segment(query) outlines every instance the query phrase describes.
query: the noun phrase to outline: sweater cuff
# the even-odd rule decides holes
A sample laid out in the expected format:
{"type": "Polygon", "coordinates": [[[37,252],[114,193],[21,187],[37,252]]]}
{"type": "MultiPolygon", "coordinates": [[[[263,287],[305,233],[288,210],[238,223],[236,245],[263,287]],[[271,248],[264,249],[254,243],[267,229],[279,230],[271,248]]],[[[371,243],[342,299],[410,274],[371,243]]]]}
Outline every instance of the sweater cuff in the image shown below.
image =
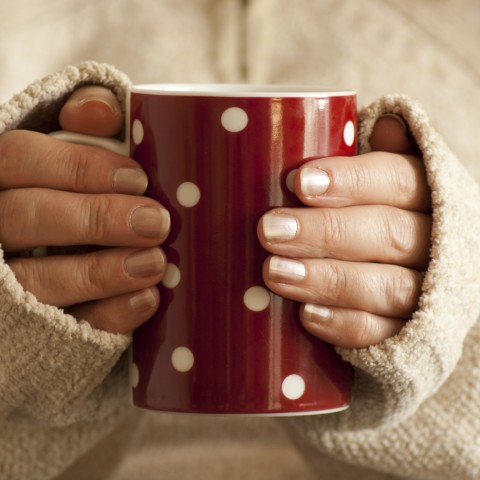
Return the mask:
{"type": "MultiPolygon", "coordinates": [[[[115,335],[94,329],[85,321],[79,322],[56,307],[45,305],[37,301],[33,295],[23,290],[16,280],[11,270],[1,258],[0,263],[0,350],[2,354],[2,376],[0,380],[0,417],[7,416],[12,410],[20,411],[41,421],[59,425],[76,421],[82,416],[81,411],[86,408],[85,400],[107,376],[129,344],[131,337],[124,335],[115,335]]],[[[102,415],[103,405],[102,396],[95,393],[96,412],[102,415]]],[[[118,383],[115,389],[120,391],[118,383]]]]}
{"type": "Polygon", "coordinates": [[[478,252],[480,245],[480,236],[472,226],[480,224],[480,192],[477,184],[447,147],[432,127],[426,114],[419,105],[406,96],[390,95],[382,98],[360,112],[359,150],[363,153],[370,151],[369,139],[378,118],[389,113],[400,115],[405,121],[422,155],[432,196],[433,219],[429,268],[425,275],[418,309],[399,334],[379,345],[363,349],[337,349],[342,356],[356,367],[356,372],[353,404],[347,416],[358,426],[370,427],[383,423],[395,422],[412,414],[425,399],[435,393],[453,371],[461,355],[464,339],[477,318],[480,307],[479,289],[480,285],[478,252]]]}
{"type": "Polygon", "coordinates": [[[91,61],[87,61],[75,66],[69,66],[60,71],[50,75],[33,83],[20,93],[14,96],[6,103],[0,107],[0,134],[7,130],[18,129],[27,129],[46,133],[60,129],[58,121],[58,115],[61,108],[71,93],[77,88],[87,85],[99,85],[109,88],[117,97],[124,112],[125,109],[126,89],[131,83],[128,77],[113,66],[91,61]]]}
{"type": "MultiPolygon", "coordinates": [[[[121,364],[112,371],[122,354],[129,345],[130,337],[126,335],[116,335],[94,329],[86,322],[77,320],[55,307],[42,304],[30,293],[25,292],[4,260],[0,257],[0,349],[3,363],[0,378],[0,418],[15,410],[52,424],[64,425],[86,418],[102,418],[125,402],[126,366],[121,364]]],[[[126,87],[130,84],[129,79],[114,67],[94,62],[85,62],[76,66],[70,66],[59,72],[48,76],[34,83],[0,107],[0,132],[20,128],[46,132],[58,129],[58,113],[65,100],[76,88],[86,85],[101,85],[111,89],[124,107],[126,87]]]]}
{"type": "MultiPolygon", "coordinates": [[[[425,276],[418,309],[399,334],[378,345],[363,349],[338,349],[339,353],[356,367],[352,406],[347,410],[337,414],[288,419],[285,423],[302,450],[314,463],[325,453],[347,463],[366,466],[416,478],[452,478],[460,472],[458,464],[447,459],[478,437],[478,431],[465,420],[476,414],[460,406],[458,411],[454,401],[475,398],[466,379],[475,382],[475,347],[478,343],[478,330],[473,329],[480,310],[479,244],[480,200],[479,187],[437,135],[421,108],[407,97],[394,95],[382,98],[360,113],[359,147],[362,153],[370,150],[369,141],[376,119],[387,113],[394,113],[403,117],[422,154],[432,194],[433,220],[430,263],[425,276]],[[440,437],[442,448],[430,448],[440,437]],[[414,451],[415,461],[404,460],[414,451]],[[439,451],[444,453],[446,462],[439,458],[439,451]],[[463,348],[466,354],[460,359],[463,348]],[[458,430],[451,425],[460,425],[458,430]]],[[[464,470],[470,461],[473,466],[479,455],[469,449],[462,458],[464,470]]]]}

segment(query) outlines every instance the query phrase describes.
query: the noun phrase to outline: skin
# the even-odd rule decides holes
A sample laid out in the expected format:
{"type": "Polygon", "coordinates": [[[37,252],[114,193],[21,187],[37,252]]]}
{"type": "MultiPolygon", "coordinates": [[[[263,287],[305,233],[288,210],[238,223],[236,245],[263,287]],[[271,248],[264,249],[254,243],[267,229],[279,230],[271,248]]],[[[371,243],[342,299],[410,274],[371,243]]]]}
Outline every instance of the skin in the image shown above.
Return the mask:
{"type": "Polygon", "coordinates": [[[272,255],[266,261],[264,267],[264,279],[269,288],[278,294],[303,303],[300,312],[302,324],[312,334],[335,345],[348,348],[361,348],[377,344],[398,333],[417,308],[424,271],[428,266],[431,230],[430,193],[421,159],[414,155],[415,147],[409,139],[401,122],[391,117],[383,117],[377,122],[371,140],[373,152],[351,158],[326,158],[312,161],[302,167],[296,175],[295,190],[299,199],[306,205],[313,208],[277,209],[270,213],[287,215],[296,219],[299,228],[294,239],[274,241],[266,237],[264,230],[265,216],[259,223],[258,234],[262,244],[272,255]],[[325,193],[317,196],[303,195],[300,181],[302,170],[309,168],[320,169],[328,174],[330,182],[325,193]],[[274,271],[279,259],[293,259],[302,265],[305,272],[304,278],[274,271]]]}
{"type": "MultiPolygon", "coordinates": [[[[155,285],[162,279],[166,265],[165,257],[159,246],[169,233],[169,213],[154,200],[141,196],[147,185],[146,177],[138,164],[131,159],[96,148],[70,144],[39,133],[24,131],[11,131],[0,136],[0,167],[4,173],[0,181],[0,241],[6,253],[8,263],[24,288],[34,294],[42,302],[65,308],[70,313],[89,322],[93,327],[114,333],[129,333],[149,319],[158,307],[160,299],[155,285]],[[18,255],[19,251],[43,245],[98,245],[106,248],[83,255],[71,254],[34,258],[24,258],[18,255]],[[153,222],[155,229],[135,228],[142,207],[146,207],[147,217],[158,213],[159,220],[153,222]],[[124,177],[136,179],[133,185],[127,181],[115,182],[115,174],[120,170],[124,177]]],[[[123,121],[118,103],[112,93],[100,87],[88,87],[77,90],[64,106],[60,114],[60,122],[63,129],[104,136],[112,135],[119,130],[123,121]]]]}
{"type": "MultiPolygon", "coordinates": [[[[294,238],[274,238],[267,234],[265,215],[258,224],[258,239],[271,254],[264,264],[264,278],[268,287],[277,294],[301,302],[301,322],[310,333],[338,346],[357,348],[376,344],[398,333],[417,306],[424,271],[428,265],[431,227],[430,195],[422,163],[402,124],[396,118],[384,117],[377,122],[371,140],[374,152],[352,158],[325,158],[308,162],[296,173],[295,192],[306,208],[272,210],[269,214],[293,217],[298,228],[294,238]],[[325,171],[329,179],[328,189],[320,195],[302,194],[302,170],[311,168],[325,171]],[[278,266],[287,261],[295,261],[296,275],[287,269],[279,272],[278,266]],[[303,275],[298,275],[299,264],[303,275]]],[[[21,284],[41,301],[61,307],[95,327],[110,332],[129,333],[149,319],[158,307],[160,300],[156,285],[164,275],[166,261],[160,246],[168,234],[170,225],[168,212],[157,202],[142,195],[146,188],[146,177],[135,160],[96,148],[71,144],[34,132],[14,131],[0,135],[0,241],[7,255],[7,261],[21,284]],[[36,258],[22,258],[19,251],[43,245],[83,245],[99,245],[105,248],[85,254],[69,254],[36,258]],[[144,212],[149,220],[155,216],[154,228],[136,228],[139,212],[144,212]],[[122,181],[114,181],[120,168],[122,181]]],[[[83,87],[74,92],[60,112],[59,121],[63,129],[93,135],[109,137],[120,131],[123,121],[117,101],[110,91],[101,87],[83,87]]]]}

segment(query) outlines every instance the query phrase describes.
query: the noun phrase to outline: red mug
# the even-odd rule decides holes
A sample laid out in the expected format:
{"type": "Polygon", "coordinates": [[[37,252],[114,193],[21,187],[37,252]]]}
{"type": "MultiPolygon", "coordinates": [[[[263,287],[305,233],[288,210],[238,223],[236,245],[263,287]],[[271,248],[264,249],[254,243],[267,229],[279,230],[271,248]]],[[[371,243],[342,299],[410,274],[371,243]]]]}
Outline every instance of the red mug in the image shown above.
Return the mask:
{"type": "MultiPolygon", "coordinates": [[[[159,311],[134,333],[131,355],[132,402],[139,407],[163,411],[220,414],[296,415],[334,412],[349,408],[352,368],[341,359],[332,346],[307,333],[298,321],[299,304],[276,295],[266,289],[262,277],[262,265],[268,254],[261,246],[256,235],[257,222],[271,208],[302,206],[292,191],[291,183],[296,169],[308,160],[328,156],[351,156],[356,154],[356,95],[350,91],[329,91],[308,87],[233,85],[136,85],[130,89],[126,141],[115,149],[129,155],[141,164],[149,177],[147,195],[156,199],[170,211],[171,231],[163,246],[168,262],[166,275],[159,286],[161,298],[159,311]]],[[[110,141],[76,139],[69,135],[69,140],[98,144],[114,150],[110,141]]]]}

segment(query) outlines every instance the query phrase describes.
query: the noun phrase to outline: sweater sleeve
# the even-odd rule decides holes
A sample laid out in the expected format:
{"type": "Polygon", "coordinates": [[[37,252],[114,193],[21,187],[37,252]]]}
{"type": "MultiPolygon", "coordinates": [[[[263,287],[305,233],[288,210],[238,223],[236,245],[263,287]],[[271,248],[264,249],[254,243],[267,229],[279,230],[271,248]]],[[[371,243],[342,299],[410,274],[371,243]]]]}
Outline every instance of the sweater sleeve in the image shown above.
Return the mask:
{"type": "Polygon", "coordinates": [[[478,442],[480,429],[480,369],[478,359],[479,328],[478,317],[480,310],[480,258],[478,254],[480,241],[480,188],[433,129],[425,112],[411,99],[397,94],[382,98],[360,112],[359,148],[362,153],[369,151],[369,138],[376,120],[383,114],[394,113],[403,117],[422,154],[432,195],[433,219],[430,260],[417,310],[398,335],[378,345],[363,349],[338,349],[339,353],[356,368],[352,406],[346,411],[338,414],[288,420],[287,424],[293,435],[318,468],[326,455],[356,467],[365,467],[403,477],[441,480],[455,478],[467,480],[480,478],[480,447],[478,442]]]}
{"type": "MultiPolygon", "coordinates": [[[[129,336],[112,334],[94,329],[87,322],[71,317],[58,308],[42,304],[31,294],[23,290],[0,253],[0,478],[16,479],[45,479],[54,477],[113,428],[122,416],[126,406],[126,362],[123,354],[130,342],[129,336]]],[[[14,128],[23,128],[47,131],[57,128],[58,111],[67,96],[78,86],[89,84],[105,85],[114,91],[122,104],[128,79],[112,67],[88,62],[75,67],[70,67],[35,83],[0,107],[0,133],[14,128]]]]}

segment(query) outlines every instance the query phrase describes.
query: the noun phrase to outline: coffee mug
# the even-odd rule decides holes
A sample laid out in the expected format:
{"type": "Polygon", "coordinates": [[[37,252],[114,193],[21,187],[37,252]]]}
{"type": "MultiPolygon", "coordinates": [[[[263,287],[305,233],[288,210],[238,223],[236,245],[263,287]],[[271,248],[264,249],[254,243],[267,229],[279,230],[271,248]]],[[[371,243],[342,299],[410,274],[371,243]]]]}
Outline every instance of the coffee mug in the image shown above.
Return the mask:
{"type": "Polygon", "coordinates": [[[237,85],[134,85],[128,93],[125,143],[62,132],[55,135],[67,140],[101,146],[132,157],[141,164],[150,179],[146,195],[153,197],[170,211],[171,231],[163,246],[169,264],[160,287],[161,304],[154,317],[135,331],[131,351],[131,383],[133,404],[139,407],[163,411],[215,414],[300,415],[341,411],[350,404],[351,368],[335,351],[334,347],[307,333],[300,324],[297,303],[274,294],[265,287],[262,276],[262,264],[268,255],[258,241],[256,230],[260,217],[274,207],[302,207],[293,191],[294,172],[306,161],[327,156],[353,156],[356,152],[356,95],[350,91],[329,91],[308,87],[237,85]]]}

